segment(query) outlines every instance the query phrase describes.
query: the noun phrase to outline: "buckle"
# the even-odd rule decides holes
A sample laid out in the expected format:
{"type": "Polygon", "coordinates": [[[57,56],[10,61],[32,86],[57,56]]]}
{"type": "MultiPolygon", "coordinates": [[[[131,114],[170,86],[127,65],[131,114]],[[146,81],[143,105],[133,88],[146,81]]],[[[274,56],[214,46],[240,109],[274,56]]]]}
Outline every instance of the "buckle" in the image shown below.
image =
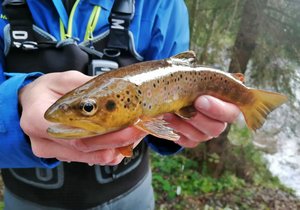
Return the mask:
{"type": "Polygon", "coordinates": [[[89,66],[88,73],[88,75],[92,76],[97,75],[104,74],[102,73],[108,72],[112,70],[117,69],[119,67],[118,63],[113,61],[108,60],[104,60],[100,59],[98,60],[92,60],[89,66]]]}

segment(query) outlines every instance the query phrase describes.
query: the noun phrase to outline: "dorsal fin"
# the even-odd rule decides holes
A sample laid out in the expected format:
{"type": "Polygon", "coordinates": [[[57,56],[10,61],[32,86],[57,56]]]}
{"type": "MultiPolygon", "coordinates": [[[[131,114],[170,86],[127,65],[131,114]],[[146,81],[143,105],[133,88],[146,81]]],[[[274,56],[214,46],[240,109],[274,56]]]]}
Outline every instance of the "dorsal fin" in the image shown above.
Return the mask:
{"type": "Polygon", "coordinates": [[[187,52],[183,52],[171,57],[169,60],[171,64],[178,65],[190,66],[194,64],[196,61],[196,55],[194,51],[185,51],[187,52]]]}

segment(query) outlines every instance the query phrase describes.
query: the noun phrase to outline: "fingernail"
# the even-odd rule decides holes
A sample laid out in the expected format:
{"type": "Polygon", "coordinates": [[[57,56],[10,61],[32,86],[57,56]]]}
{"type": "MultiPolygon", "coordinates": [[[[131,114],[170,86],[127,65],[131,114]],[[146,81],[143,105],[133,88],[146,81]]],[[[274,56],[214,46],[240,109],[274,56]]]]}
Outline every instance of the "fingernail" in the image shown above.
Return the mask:
{"type": "Polygon", "coordinates": [[[89,163],[88,164],[89,166],[93,166],[95,164],[89,163]]]}
{"type": "Polygon", "coordinates": [[[198,99],[196,102],[195,106],[199,109],[204,110],[208,110],[210,107],[210,103],[208,99],[206,98],[208,97],[203,96],[199,98],[198,99]]]}

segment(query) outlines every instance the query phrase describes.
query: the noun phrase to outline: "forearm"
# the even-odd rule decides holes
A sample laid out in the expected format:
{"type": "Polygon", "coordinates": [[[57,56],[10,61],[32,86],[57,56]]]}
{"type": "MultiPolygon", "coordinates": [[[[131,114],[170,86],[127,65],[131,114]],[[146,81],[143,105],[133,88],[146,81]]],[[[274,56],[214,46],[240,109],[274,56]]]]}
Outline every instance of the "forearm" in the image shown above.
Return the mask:
{"type": "Polygon", "coordinates": [[[20,120],[18,98],[18,93],[21,88],[25,85],[41,75],[42,74],[36,73],[30,74],[6,74],[6,79],[0,86],[0,117],[1,115],[0,124],[0,168],[13,168],[36,167],[51,167],[56,165],[56,162],[50,161],[36,157],[33,153],[31,149],[30,143],[28,139],[22,130],[20,126],[20,120]]]}

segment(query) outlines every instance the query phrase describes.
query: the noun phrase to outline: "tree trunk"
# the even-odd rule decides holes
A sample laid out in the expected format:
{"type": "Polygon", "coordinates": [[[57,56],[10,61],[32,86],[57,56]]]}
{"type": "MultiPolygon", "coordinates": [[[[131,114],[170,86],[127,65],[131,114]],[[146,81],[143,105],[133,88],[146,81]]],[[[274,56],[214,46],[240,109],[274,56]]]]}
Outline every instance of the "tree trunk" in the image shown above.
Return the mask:
{"type": "MultiPolygon", "coordinates": [[[[267,2],[266,0],[246,0],[243,10],[241,21],[239,29],[233,49],[230,66],[229,67],[229,72],[240,72],[245,73],[247,65],[251,57],[256,45],[256,41],[258,36],[261,20],[262,15],[267,2]]],[[[222,173],[226,167],[226,163],[229,162],[229,163],[236,160],[229,160],[229,158],[234,158],[229,156],[227,150],[229,142],[227,136],[230,129],[229,126],[224,133],[217,138],[207,142],[208,153],[211,154],[216,153],[220,158],[218,163],[210,163],[208,170],[212,173],[214,177],[219,177],[222,173]]]]}
{"type": "Polygon", "coordinates": [[[256,45],[257,35],[258,37],[260,26],[261,21],[262,23],[262,18],[264,15],[263,11],[266,8],[267,0],[247,0],[245,3],[242,15],[240,26],[232,52],[231,62],[229,68],[229,72],[240,72],[244,73],[246,71],[247,65],[251,57],[256,45]]]}
{"type": "Polygon", "coordinates": [[[196,27],[195,22],[196,19],[197,21],[197,11],[196,13],[198,6],[198,1],[200,0],[196,0],[192,1],[190,8],[189,16],[190,20],[190,36],[191,40],[194,40],[194,32],[196,27]]]}

